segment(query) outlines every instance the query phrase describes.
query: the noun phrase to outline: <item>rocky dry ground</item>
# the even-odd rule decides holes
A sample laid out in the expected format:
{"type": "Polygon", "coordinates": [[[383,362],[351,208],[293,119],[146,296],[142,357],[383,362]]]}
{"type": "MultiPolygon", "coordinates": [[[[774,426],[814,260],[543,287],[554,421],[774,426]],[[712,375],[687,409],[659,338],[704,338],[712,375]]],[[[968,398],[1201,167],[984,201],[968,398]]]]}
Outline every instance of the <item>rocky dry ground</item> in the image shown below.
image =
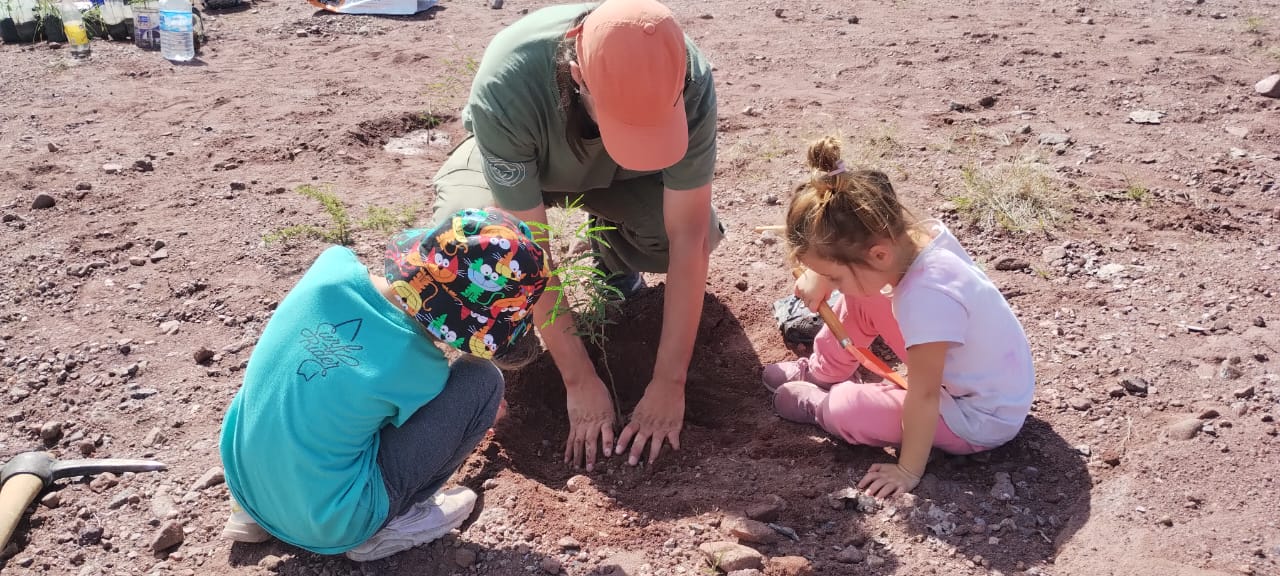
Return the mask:
{"type": "MultiPolygon", "coordinates": [[[[293,192],[299,185],[329,186],[360,222],[370,206],[422,216],[431,194],[427,181],[462,133],[455,119],[475,63],[491,35],[543,1],[513,0],[497,11],[476,0],[445,0],[439,10],[409,18],[315,15],[306,3],[266,1],[208,18],[209,42],[196,65],[176,67],[128,45],[98,42],[88,62],[73,62],[65,49],[0,45],[0,405],[0,453],[47,449],[61,457],[155,457],[170,464],[166,472],[64,480],[29,511],[0,568],[6,574],[497,574],[708,574],[711,561],[738,574],[963,574],[1124,575],[1280,574],[1279,412],[1280,306],[1276,304],[1280,101],[1259,96],[1253,84],[1280,69],[1280,11],[1275,1],[1206,0],[955,3],[927,0],[884,3],[672,1],[687,30],[715,63],[721,121],[716,203],[731,235],[716,255],[689,385],[684,448],[648,469],[610,463],[586,476],[557,462],[566,428],[560,384],[547,359],[509,378],[511,412],[455,479],[483,493],[482,507],[460,533],[385,561],[360,565],[279,545],[232,546],[217,537],[227,510],[215,444],[223,411],[273,306],[324,246],[317,241],[263,242],[285,226],[326,223],[319,206],[293,192]],[[1005,291],[1031,337],[1040,379],[1033,412],[1021,437],[986,456],[936,459],[915,495],[880,503],[844,493],[883,452],[847,446],[774,417],[758,381],[761,364],[790,358],[768,310],[790,287],[778,238],[751,229],[779,222],[807,140],[831,132],[844,133],[854,159],[884,167],[916,210],[945,219],[1005,291]],[[1023,183],[1058,216],[1019,233],[975,222],[969,209],[984,189],[1023,183]],[[383,144],[429,125],[433,116],[445,123],[391,153],[383,144]]],[[[655,287],[628,304],[607,356],[624,406],[638,400],[656,345],[662,290],[655,287]]],[[[355,230],[352,247],[371,263],[385,238],[386,213],[355,230]]]]}

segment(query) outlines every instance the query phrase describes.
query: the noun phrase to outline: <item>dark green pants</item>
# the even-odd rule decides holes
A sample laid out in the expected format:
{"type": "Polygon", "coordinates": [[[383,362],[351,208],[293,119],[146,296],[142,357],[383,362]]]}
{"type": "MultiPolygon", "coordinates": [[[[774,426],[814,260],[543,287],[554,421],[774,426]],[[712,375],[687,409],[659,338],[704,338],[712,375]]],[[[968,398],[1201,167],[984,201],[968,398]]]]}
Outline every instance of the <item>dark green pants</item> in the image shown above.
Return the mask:
{"type": "MultiPolygon", "coordinates": [[[[597,219],[599,225],[615,227],[599,235],[610,247],[600,247],[602,261],[612,272],[641,272],[664,273],[668,270],[670,248],[665,228],[663,208],[663,185],[660,174],[631,179],[615,181],[607,188],[592,190],[579,194],[543,192],[544,205],[562,207],[581,195],[581,208],[597,219]]],[[[437,173],[433,181],[436,193],[432,222],[438,223],[449,214],[465,208],[484,208],[496,205],[483,173],[483,159],[472,137],[456,148],[437,173]]],[[[712,208],[709,233],[711,249],[715,249],[724,236],[724,230],[712,208]]]]}

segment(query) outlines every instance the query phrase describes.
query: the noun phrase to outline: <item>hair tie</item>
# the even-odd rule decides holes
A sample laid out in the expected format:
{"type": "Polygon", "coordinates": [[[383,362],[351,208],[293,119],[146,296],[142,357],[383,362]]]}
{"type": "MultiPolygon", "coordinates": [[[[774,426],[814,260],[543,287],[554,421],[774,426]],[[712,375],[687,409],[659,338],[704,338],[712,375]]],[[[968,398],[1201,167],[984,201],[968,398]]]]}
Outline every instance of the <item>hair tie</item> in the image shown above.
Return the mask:
{"type": "Polygon", "coordinates": [[[846,166],[843,160],[838,161],[834,170],[829,171],[826,175],[828,177],[834,177],[845,172],[846,170],[846,166]]]}

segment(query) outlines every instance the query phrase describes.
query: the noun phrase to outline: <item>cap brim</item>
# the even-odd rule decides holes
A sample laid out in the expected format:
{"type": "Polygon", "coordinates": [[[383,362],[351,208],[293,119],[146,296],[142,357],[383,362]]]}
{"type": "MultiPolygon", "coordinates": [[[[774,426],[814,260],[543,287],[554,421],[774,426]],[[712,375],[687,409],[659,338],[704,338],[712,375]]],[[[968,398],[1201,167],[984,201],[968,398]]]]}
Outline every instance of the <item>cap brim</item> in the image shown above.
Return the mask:
{"type": "Polygon", "coordinates": [[[686,155],[688,147],[688,127],[683,98],[679,98],[670,113],[660,124],[649,126],[639,126],[629,125],[615,119],[597,108],[597,121],[605,149],[613,160],[624,169],[635,171],[658,171],[674,165],[686,155]]]}

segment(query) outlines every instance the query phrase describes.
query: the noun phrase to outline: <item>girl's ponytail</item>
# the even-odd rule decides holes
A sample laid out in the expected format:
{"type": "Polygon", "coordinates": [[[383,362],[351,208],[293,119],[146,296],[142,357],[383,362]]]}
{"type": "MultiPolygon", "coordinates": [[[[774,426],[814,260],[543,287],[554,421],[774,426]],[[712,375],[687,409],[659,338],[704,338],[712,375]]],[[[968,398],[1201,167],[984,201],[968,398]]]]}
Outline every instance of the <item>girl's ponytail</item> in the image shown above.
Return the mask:
{"type": "Polygon", "coordinates": [[[860,263],[869,246],[881,239],[895,240],[907,231],[910,215],[899,202],[887,175],[877,170],[848,169],[842,157],[842,143],[837,137],[827,136],[810,144],[804,161],[811,173],[808,181],[798,186],[789,206],[787,217],[787,237],[794,258],[809,253],[824,259],[845,263],[860,263]]]}

